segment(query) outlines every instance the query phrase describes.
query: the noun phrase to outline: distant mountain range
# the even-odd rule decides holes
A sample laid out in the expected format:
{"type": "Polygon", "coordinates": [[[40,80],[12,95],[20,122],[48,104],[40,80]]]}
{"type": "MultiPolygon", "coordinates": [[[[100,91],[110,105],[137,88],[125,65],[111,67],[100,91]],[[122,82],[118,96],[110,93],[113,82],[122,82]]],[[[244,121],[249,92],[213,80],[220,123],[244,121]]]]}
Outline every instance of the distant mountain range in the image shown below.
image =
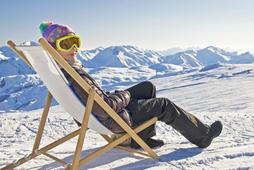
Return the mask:
{"type": "Polygon", "coordinates": [[[178,52],[174,54],[168,55],[163,55],[159,52],[148,50],[141,49],[137,47],[131,46],[112,46],[112,47],[96,49],[91,51],[81,51],[79,56],[82,61],[83,57],[83,62],[85,66],[90,68],[105,67],[126,67],[128,68],[140,66],[150,66],[156,64],[172,64],[184,67],[202,67],[218,63],[239,64],[247,64],[254,63],[254,56],[248,52],[240,54],[236,52],[229,52],[222,49],[211,46],[202,49],[194,50],[189,50],[178,52]]]}
{"type": "MultiPolygon", "coordinates": [[[[106,90],[112,90],[115,85],[119,87],[137,82],[160,76],[171,76],[197,70],[203,71],[212,68],[220,67],[223,64],[250,64],[254,63],[254,56],[248,52],[243,53],[233,52],[229,52],[222,49],[210,46],[202,49],[191,49],[164,56],[163,53],[150,50],[147,50],[132,46],[110,46],[112,47],[102,48],[102,47],[91,50],[80,50],[78,54],[77,58],[80,59],[87,70],[106,90]]],[[[43,105],[47,90],[39,78],[32,69],[27,66],[9,47],[5,46],[0,47],[0,111],[31,110],[39,108],[43,105]]],[[[20,45],[27,46],[39,45],[34,42],[25,42],[20,45]]]]}
{"type": "Polygon", "coordinates": [[[148,66],[154,64],[156,64],[162,62],[160,54],[156,52],[149,50],[144,50],[137,47],[131,46],[114,46],[103,49],[99,49],[101,50],[92,58],[83,64],[87,67],[93,68],[96,67],[126,67],[130,68],[131,67],[144,66],[148,66]]]}

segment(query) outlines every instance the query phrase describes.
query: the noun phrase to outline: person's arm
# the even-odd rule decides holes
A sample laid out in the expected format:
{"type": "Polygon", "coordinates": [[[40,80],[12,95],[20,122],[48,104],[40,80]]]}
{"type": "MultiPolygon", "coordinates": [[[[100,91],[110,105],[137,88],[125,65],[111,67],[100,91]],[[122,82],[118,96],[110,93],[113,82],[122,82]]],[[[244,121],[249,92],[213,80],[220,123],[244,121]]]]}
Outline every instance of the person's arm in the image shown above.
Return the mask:
{"type": "Polygon", "coordinates": [[[131,97],[129,92],[125,90],[124,91],[116,90],[115,92],[111,93],[107,93],[107,96],[104,96],[104,100],[117,112],[119,112],[126,107],[129,103],[131,97]]]}

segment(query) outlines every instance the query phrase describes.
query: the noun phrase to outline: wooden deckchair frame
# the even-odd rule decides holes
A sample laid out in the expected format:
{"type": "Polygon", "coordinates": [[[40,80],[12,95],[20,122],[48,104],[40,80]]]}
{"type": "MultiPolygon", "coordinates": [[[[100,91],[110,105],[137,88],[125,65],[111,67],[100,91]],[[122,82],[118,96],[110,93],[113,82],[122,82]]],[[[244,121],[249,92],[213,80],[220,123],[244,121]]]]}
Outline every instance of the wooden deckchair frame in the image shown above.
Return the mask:
{"type": "MultiPolygon", "coordinates": [[[[59,162],[64,165],[65,169],[75,170],[84,164],[92,160],[113,148],[121,149],[131,153],[136,153],[150,157],[154,159],[159,160],[160,157],[136,134],[157,122],[158,118],[156,117],[152,118],[134,129],[128,126],[128,124],[101,98],[80,76],[61,56],[44,38],[40,38],[39,42],[43,49],[50,54],[60,66],[68,72],[72,77],[88,94],[88,98],[85,109],[81,127],[77,130],[39,149],[40,144],[43,132],[53,96],[49,91],[44,107],[37,134],[36,136],[31,154],[25,157],[20,159],[16,162],[8,165],[3,168],[3,170],[12,169],[42,154],[54,160],[59,162]],[[81,159],[80,156],[84,142],[85,137],[88,125],[88,122],[94,101],[96,101],[108,114],[112,119],[116,121],[119,125],[126,133],[114,140],[109,136],[101,133],[101,136],[109,143],[92,153],[81,159]],[[78,136],[78,141],[76,147],[72,164],[66,162],[46,152],[51,149],[76,136],[78,136]],[[136,141],[144,150],[144,152],[138,151],[127,147],[119,146],[118,145],[131,138],[136,141]]],[[[29,61],[21,50],[17,49],[15,43],[11,41],[6,42],[10,47],[14,51],[32,68],[32,67],[29,61]]]]}

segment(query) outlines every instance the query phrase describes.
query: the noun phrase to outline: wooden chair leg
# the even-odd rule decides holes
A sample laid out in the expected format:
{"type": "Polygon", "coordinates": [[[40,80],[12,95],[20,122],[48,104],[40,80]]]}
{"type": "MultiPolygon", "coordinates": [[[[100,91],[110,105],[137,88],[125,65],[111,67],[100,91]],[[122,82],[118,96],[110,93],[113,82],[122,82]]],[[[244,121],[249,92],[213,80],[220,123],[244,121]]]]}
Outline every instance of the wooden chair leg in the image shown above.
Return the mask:
{"type": "MultiPolygon", "coordinates": [[[[28,155],[20,159],[14,163],[9,164],[1,169],[2,170],[11,170],[32,159],[38,156],[47,152],[47,151],[52,149],[61,144],[78,135],[80,131],[79,130],[75,130],[77,131],[72,132],[66,136],[51,143],[46,146],[45,146],[38,150],[35,150],[35,152],[28,155]]],[[[47,154],[46,155],[47,157],[47,154]]]]}
{"type": "Polygon", "coordinates": [[[72,170],[75,170],[79,168],[80,162],[80,156],[82,149],[85,137],[85,136],[87,129],[89,117],[91,112],[92,112],[92,108],[93,106],[95,93],[96,93],[94,89],[90,89],[90,91],[87,102],[87,107],[86,107],[83,119],[82,124],[79,135],[78,142],[76,146],[76,148],[74,156],[73,163],[71,167],[72,170]]]}
{"type": "MultiPolygon", "coordinates": [[[[118,145],[120,144],[131,137],[127,132],[126,134],[113,141],[106,145],[94,152],[88,155],[80,161],[80,166],[96,158],[106,152],[118,145]]],[[[157,120],[157,118],[153,118],[151,119],[145,123],[134,129],[134,132],[137,133],[138,133],[148,127],[155,123],[157,120]]],[[[147,156],[148,156],[155,159],[159,160],[159,156],[155,155],[157,156],[151,155],[149,152],[147,156]]],[[[142,155],[144,155],[143,153],[142,155]]]]}
{"type": "Polygon", "coordinates": [[[112,140],[109,136],[101,134],[100,134],[108,143],[112,141],[112,140]]]}
{"type": "MultiPolygon", "coordinates": [[[[159,157],[144,141],[135,133],[132,128],[128,126],[126,122],[124,122],[124,120],[107,105],[105,105],[104,110],[109,114],[111,118],[117,122],[122,129],[124,129],[124,131],[130,135],[132,139],[136,141],[150,156],[155,159],[159,159],[159,157]]],[[[102,99],[97,96],[95,96],[96,100],[99,104],[103,105],[104,102],[103,99],[102,99]]],[[[156,119],[157,120],[158,120],[157,116],[156,119]]]]}
{"type": "Polygon", "coordinates": [[[52,96],[50,92],[48,92],[48,94],[45,105],[44,104],[44,108],[40,122],[38,130],[34,144],[32,152],[33,152],[38,149],[41,141],[42,136],[46,121],[50,107],[52,99],[52,96]]]}

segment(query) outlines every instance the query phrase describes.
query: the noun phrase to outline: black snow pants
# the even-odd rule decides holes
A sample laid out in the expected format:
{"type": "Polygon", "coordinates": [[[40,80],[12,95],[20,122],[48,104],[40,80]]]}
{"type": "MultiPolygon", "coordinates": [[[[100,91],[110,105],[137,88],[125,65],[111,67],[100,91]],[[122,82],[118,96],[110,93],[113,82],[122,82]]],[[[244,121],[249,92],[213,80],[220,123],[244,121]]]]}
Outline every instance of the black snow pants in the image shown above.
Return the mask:
{"type": "MultiPolygon", "coordinates": [[[[193,144],[197,144],[203,139],[207,137],[209,129],[208,125],[204,124],[196,117],[190,113],[184,110],[166,98],[156,98],[156,89],[154,85],[149,81],[145,81],[127,89],[131,95],[131,100],[127,107],[127,108],[131,113],[134,128],[135,127],[154,117],[158,117],[158,120],[170,125],[179,132],[193,144]]],[[[139,133],[139,136],[145,141],[150,138],[156,135],[155,126],[153,125],[139,133]]]]}

